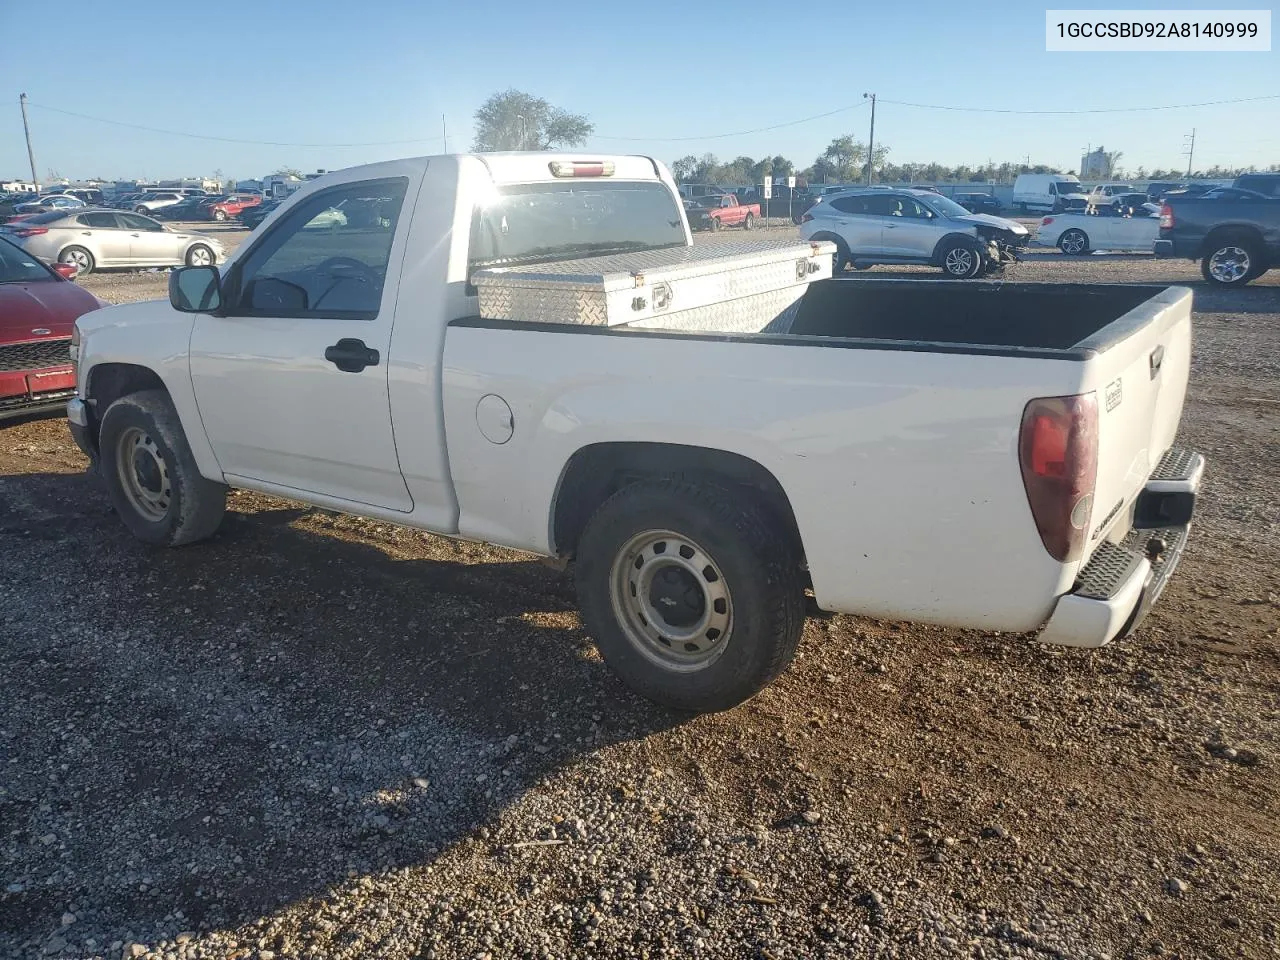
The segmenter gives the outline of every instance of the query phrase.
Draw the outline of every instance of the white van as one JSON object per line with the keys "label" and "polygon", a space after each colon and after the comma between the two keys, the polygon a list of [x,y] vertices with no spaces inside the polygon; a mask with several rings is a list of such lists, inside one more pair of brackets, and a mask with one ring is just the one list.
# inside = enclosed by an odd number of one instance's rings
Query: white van
{"label": "white van", "polygon": [[1079,179],[1072,175],[1050,174],[1028,174],[1019,174],[1016,179],[1013,191],[1013,204],[1018,210],[1041,209],[1057,212],[1075,209],[1084,209],[1087,203],[1087,197]]}

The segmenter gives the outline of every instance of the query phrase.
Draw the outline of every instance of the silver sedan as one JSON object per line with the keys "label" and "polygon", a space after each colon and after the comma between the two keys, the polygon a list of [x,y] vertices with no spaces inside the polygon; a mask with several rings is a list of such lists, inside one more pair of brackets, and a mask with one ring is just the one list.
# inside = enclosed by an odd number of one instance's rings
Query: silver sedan
{"label": "silver sedan", "polygon": [[52,211],[0,226],[0,232],[32,255],[48,263],[59,262],[75,265],[82,276],[100,268],[125,267],[153,267],[187,265],[214,265],[224,259],[224,248],[217,238],[197,233],[175,230],[150,218],[135,213],[99,208],[88,208],[71,211]]}

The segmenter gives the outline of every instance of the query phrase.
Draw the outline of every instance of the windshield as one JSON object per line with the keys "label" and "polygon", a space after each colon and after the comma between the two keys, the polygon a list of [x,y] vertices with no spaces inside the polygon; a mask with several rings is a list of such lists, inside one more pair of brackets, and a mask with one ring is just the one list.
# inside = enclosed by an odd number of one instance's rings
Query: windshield
{"label": "windshield", "polygon": [[470,245],[472,267],[655,248],[686,244],[683,221],[670,191],[660,182],[594,182],[514,184],[501,187],[495,200],[473,214]]}
{"label": "windshield", "polygon": [[953,218],[969,216],[971,212],[952,200],[940,195],[930,195],[924,202],[940,215],[946,217]]}
{"label": "windshield", "polygon": [[18,283],[48,281],[55,279],[45,267],[19,247],[4,239],[0,239],[0,283]]}

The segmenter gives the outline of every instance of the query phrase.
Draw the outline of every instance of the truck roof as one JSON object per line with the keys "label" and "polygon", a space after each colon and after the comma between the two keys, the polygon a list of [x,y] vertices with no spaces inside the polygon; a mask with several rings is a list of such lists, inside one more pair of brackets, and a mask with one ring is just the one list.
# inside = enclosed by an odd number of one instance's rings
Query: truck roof
{"label": "truck roof", "polygon": [[[433,161],[449,160],[458,164],[473,158],[485,166],[495,183],[517,183],[575,179],[571,176],[558,177],[552,173],[552,163],[560,163],[589,165],[600,164],[612,165],[612,172],[599,176],[582,177],[582,179],[642,180],[656,181],[660,178],[661,167],[654,158],[637,155],[618,155],[584,152],[540,152],[498,152],[431,155],[390,161],[382,161],[330,171],[334,174],[341,173],[345,181],[353,171],[367,170],[370,177],[384,176],[388,167],[407,162],[429,164]],[[316,181],[306,181],[307,186]]]}

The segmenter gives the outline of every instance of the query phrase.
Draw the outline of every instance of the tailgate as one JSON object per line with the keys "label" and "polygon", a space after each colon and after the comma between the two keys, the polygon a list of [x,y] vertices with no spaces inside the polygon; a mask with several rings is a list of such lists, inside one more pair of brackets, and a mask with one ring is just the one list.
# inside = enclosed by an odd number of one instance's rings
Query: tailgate
{"label": "tailgate", "polygon": [[1099,427],[1097,474],[1090,532],[1085,546],[1085,560],[1110,531],[1128,532],[1130,507],[1165,451],[1171,447],[1177,432],[1187,388],[1191,348],[1192,291],[1184,287],[1171,287],[1130,311],[1077,346],[1098,351],[1088,362],[1091,369],[1085,389],[1096,390]]}

